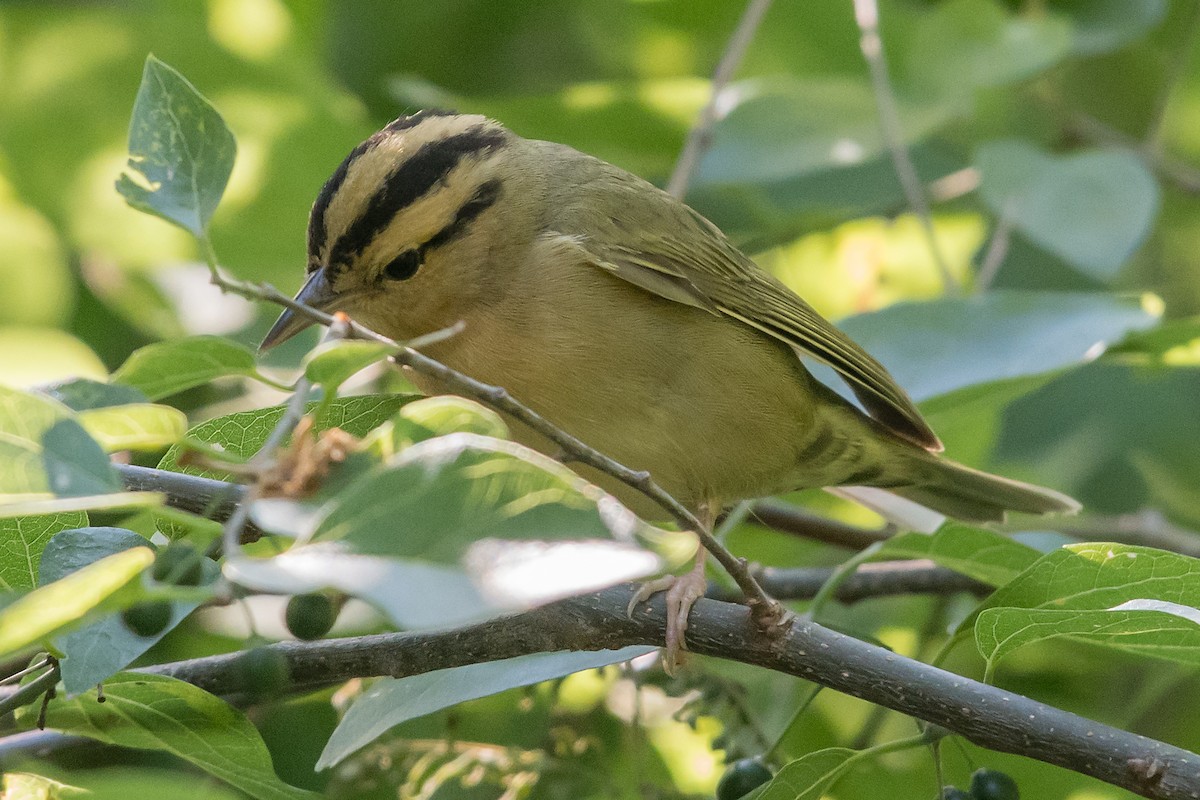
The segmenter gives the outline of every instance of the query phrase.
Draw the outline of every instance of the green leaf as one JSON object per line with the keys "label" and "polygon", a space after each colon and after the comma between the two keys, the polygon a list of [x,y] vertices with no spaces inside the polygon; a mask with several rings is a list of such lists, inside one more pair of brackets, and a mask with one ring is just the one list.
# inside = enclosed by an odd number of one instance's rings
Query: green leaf
{"label": "green leaf", "polygon": [[86,798],[92,796],[90,791],[56,781],[36,774],[8,771],[3,774],[0,796],[8,800],[62,800],[75,797]]}
{"label": "green leaf", "polygon": [[407,404],[390,420],[372,431],[363,442],[363,449],[385,459],[415,443],[450,433],[465,432],[501,439],[508,438],[509,431],[498,413],[474,401],[454,396],[437,396],[412,401]]}
{"label": "green leaf", "polygon": [[1120,297],[1101,294],[995,291],[978,296],[894,305],[873,313],[844,319],[838,326],[881,361],[915,400],[920,401],[975,384],[1044,373],[1094,359],[1108,344],[1119,341],[1130,332],[1153,326],[1159,313],[1140,297]]}
{"label": "green leaf", "polygon": [[188,683],[163,676],[123,672],[105,681],[106,703],[100,704],[90,697],[51,700],[47,714],[47,727],[123,747],[164,751],[179,757],[259,800],[315,800],[319,795],[284,784],[275,774],[268,751],[258,732],[244,715],[220,699]]}
{"label": "green leaf", "polygon": [[993,586],[1000,586],[1009,582],[1036,561],[1040,555],[1036,550],[995,532],[949,521],[932,535],[917,533],[900,534],[885,541],[877,554],[878,559],[895,558],[912,558],[929,559],[942,566]]}
{"label": "green leaf", "polygon": [[[148,547],[139,547],[106,557],[62,579],[36,589],[0,611],[0,658],[86,623],[92,615],[122,607],[140,594],[140,574],[154,559],[154,552]],[[130,586],[139,583],[139,589]]]}
{"label": "green leaf", "polygon": [[[195,426],[187,432],[187,438],[218,447],[230,455],[233,461],[248,459],[260,449],[284,412],[284,405],[236,413],[212,419]],[[363,436],[387,420],[413,397],[403,395],[380,394],[337,398],[332,401],[314,427],[317,432],[336,426],[355,436]],[[176,444],[163,456],[158,468],[229,481],[230,473],[191,466],[181,467],[177,462],[183,448]],[[311,413],[319,404],[310,402],[306,409]]]}
{"label": "green leaf", "polygon": [[57,497],[84,497],[122,491],[123,486],[120,479],[104,451],[80,424],[74,420],[66,419],[55,423],[42,435],[42,461],[50,488]]}
{"label": "green leaf", "polygon": [[1029,239],[1096,280],[1110,280],[1149,234],[1159,207],[1159,190],[1155,178],[1137,156],[1124,150],[1093,150],[1060,157],[1048,154],[1026,141],[1009,140],[986,143],[976,151],[976,162],[981,172],[981,195],[995,213],[1006,217]]}
{"label": "green leaf", "polygon": [[922,15],[918,27],[907,48],[907,65],[910,78],[922,86],[949,93],[968,93],[977,89],[1000,86],[1029,78],[1055,64],[1069,53],[1072,40],[1072,27],[1064,17],[1043,10],[1021,15],[1011,14],[994,0],[951,0]]}
{"label": "green leaf", "polygon": [[[832,167],[861,163],[884,151],[875,97],[867,81],[835,77],[810,77],[770,81],[749,81],[732,85],[726,91],[737,103],[713,128],[712,147],[703,155],[696,177],[697,184],[738,184],[779,181]],[[900,98],[900,109],[906,141],[920,140],[962,111],[960,107],[947,101],[921,103]]]}
{"label": "green leaf", "polygon": [[70,411],[64,406],[44,396],[0,386],[0,493],[20,495],[39,495],[50,492],[41,456],[42,434],[57,422],[70,417]]}
{"label": "green leaf", "polygon": [[[90,689],[130,664],[161,639],[199,605],[199,601],[171,601],[172,612],[168,623],[156,636],[142,637],[131,631],[117,615],[111,615],[85,627],[55,638],[54,645],[63,656],[60,660],[60,675],[68,695],[73,696]],[[92,527],[63,531],[54,536],[44,550],[40,571],[40,583],[47,584],[60,579],[106,556],[147,545],[147,540],[139,534],[122,528]],[[206,564],[211,578],[216,578],[216,564]]]}
{"label": "green leaf", "polygon": [[107,407],[143,403],[147,401],[146,396],[133,387],[84,379],[74,379],[58,383],[40,386],[37,390],[75,411],[82,411]]}
{"label": "green leaf", "polygon": [[820,800],[826,790],[842,776],[849,762],[859,751],[837,747],[818,750],[786,764],[762,790],[756,800]]}
{"label": "green leaf", "polygon": [[[1043,556],[980,604],[958,627],[959,635],[971,630],[981,615],[989,609],[1025,609],[1079,612],[1103,612],[1133,600],[1155,600],[1187,607],[1200,607],[1200,560],[1157,549],[1107,543],[1068,545]],[[1060,629],[1086,627],[1090,622],[1071,623],[1067,617],[1038,619],[1033,616],[1009,618],[1005,623],[1003,631],[1020,630],[1029,622],[1030,631],[1019,644],[1035,641],[1039,634],[1066,635],[1054,632],[1056,624]],[[990,634],[984,632],[986,647],[992,649]],[[1049,622],[1048,628],[1037,627],[1038,622]],[[994,637],[998,642],[1004,638],[999,631]]]}
{"label": "green leaf", "polygon": [[1200,397],[1200,368],[1193,366],[1134,365],[1121,360],[1097,362],[1063,374],[1036,391],[1008,405],[990,463],[1007,473],[1021,467],[1014,477],[1047,482],[1079,499],[1092,513],[1117,514],[1155,507],[1182,525],[1200,526],[1200,482],[1195,443],[1200,441],[1200,414],[1195,413],[1194,398]]}
{"label": "green leaf", "polygon": [[1168,8],[1167,0],[1142,0],[1136,3],[1130,3],[1125,0],[1053,0],[1054,10],[1070,17],[1075,30],[1073,44],[1074,52],[1083,55],[1093,55],[1115,50],[1143,35],[1159,25],[1166,15]]}
{"label": "green leaf", "polygon": [[218,336],[197,336],[152,344],[135,350],[112,376],[113,382],[130,386],[140,390],[149,400],[156,400],[222,377],[235,376],[257,376],[254,352],[243,345]]}
{"label": "green leaf", "polygon": [[522,539],[630,539],[645,525],[615,501],[559,463],[518,444],[467,433],[456,433],[417,443],[399,453],[385,468],[347,486],[335,499],[333,509],[318,527],[318,538],[345,541],[359,553],[417,557],[445,563],[457,563],[467,545],[487,537]]}
{"label": "green leaf", "polygon": [[334,766],[396,725],[466,701],[480,698],[510,689],[534,684],[632,659],[653,651],[650,647],[634,646],[615,651],[538,653],[521,657],[440,670],[401,679],[386,678],[378,681],[354,702],[331,737],[316,765],[319,770]]}
{"label": "green leaf", "polygon": [[355,554],[329,542],[294,547],[283,554],[268,559],[236,558],[226,560],[224,574],[231,582],[255,591],[276,594],[301,594],[329,589],[360,599],[376,608],[400,629],[443,628],[478,620],[494,614],[494,605],[486,601],[464,570],[444,565]]}
{"label": "green leaf", "polygon": [[323,386],[326,392],[333,393],[348,379],[361,370],[391,355],[396,348],[376,342],[342,340],[323,343],[309,353],[304,362],[305,374],[309,381]]}
{"label": "green leaf", "polygon": [[128,165],[132,173],[121,174],[116,189],[132,207],[160,217],[202,237],[226,187],[236,156],[236,141],[221,116],[179,72],[150,55],[146,61],[130,124]]}
{"label": "green leaf", "polygon": [[0,519],[0,588],[7,591],[30,589],[37,585],[39,564],[45,546],[56,533],[63,530],[85,526],[88,522],[86,514],[78,512],[38,516],[23,516]]}
{"label": "green leaf", "polygon": [[81,526],[60,531],[54,535],[44,548],[38,574],[38,585],[47,585],[63,578],[107,556],[137,547],[150,546],[146,538],[128,529],[104,526],[85,527]]}
{"label": "green leaf", "polygon": [[10,518],[30,515],[63,514],[76,511],[137,509],[162,505],[165,501],[165,495],[158,492],[132,492],[126,491],[76,497],[43,498],[25,499],[0,505],[0,518]]}
{"label": "green leaf", "polygon": [[[974,633],[977,647],[987,662],[987,677],[991,677],[1001,659],[1024,646],[1056,638],[1070,638],[1142,656],[1200,666],[1200,626],[1195,617],[1200,613],[1194,608],[1185,609],[1191,616],[1172,611],[1117,607],[1106,610],[1085,611],[1042,608],[989,608],[981,613],[975,623]],[[1174,604],[1160,604],[1168,608]]]}
{"label": "green leaf", "polygon": [[170,406],[146,403],[106,407],[80,412],[78,418],[79,422],[104,449],[110,452],[125,450],[161,450],[180,440],[185,434],[187,427],[187,416],[182,412]]}

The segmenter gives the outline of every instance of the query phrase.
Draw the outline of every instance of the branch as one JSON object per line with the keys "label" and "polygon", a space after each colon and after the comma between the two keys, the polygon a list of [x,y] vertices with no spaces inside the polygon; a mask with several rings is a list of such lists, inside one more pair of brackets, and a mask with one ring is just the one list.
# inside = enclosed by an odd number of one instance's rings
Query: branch
{"label": "branch", "polygon": [[[807,621],[797,621],[780,635],[767,636],[751,625],[748,608],[702,598],[693,609],[688,630],[690,652],[755,665],[802,678],[943,727],[989,749],[1021,755],[1085,774],[1147,797],[1180,800],[1200,794],[1200,755],[1148,738],[1129,733],[905,657]],[[607,649],[662,642],[665,634],[665,607],[661,594],[629,618],[625,610],[635,588],[627,585],[554,603],[523,613],[449,631],[389,634],[308,643],[290,642],[270,646],[285,656],[295,688],[310,690],[356,677],[387,675],[398,677],[541,652]],[[148,667],[143,671],[172,676],[218,694],[234,695],[248,691],[236,653]]]}
{"label": "branch", "polygon": [[903,132],[894,94],[891,87],[879,29],[879,14],[876,0],[854,0],[855,18],[860,30],[860,47],[868,66],[880,119],[881,134],[890,153],[900,182],[908,202],[920,219],[929,247],[937,266],[947,293],[956,294],[962,289],[952,273],[937,241],[932,221],[930,208],[920,180],[903,139]]}
{"label": "branch", "polygon": [[667,192],[680,200],[686,195],[687,188],[701,157],[711,144],[712,129],[718,118],[720,101],[725,90],[743,57],[771,3],[771,0],[749,0],[735,30],[730,39],[713,75],[709,99],[688,134],[684,147],[668,182]]}
{"label": "branch", "polygon": [[831,520],[785,503],[767,500],[756,502],[749,512],[749,519],[771,529],[852,550],[861,550],[875,543],[891,537],[897,530],[890,524],[878,529],[862,528]]}
{"label": "branch", "polygon": [[[944,595],[967,591],[982,596],[991,592],[993,587],[925,560],[874,562],[862,565],[849,577],[839,583],[833,597],[841,603],[850,604],[866,599],[906,594]],[[834,576],[837,568],[825,567],[803,568],[766,568],[754,569],[755,577],[774,598],[789,600],[810,600],[817,596],[822,587]],[[713,599],[735,602],[740,598],[736,593],[715,586],[708,589],[707,596]]]}

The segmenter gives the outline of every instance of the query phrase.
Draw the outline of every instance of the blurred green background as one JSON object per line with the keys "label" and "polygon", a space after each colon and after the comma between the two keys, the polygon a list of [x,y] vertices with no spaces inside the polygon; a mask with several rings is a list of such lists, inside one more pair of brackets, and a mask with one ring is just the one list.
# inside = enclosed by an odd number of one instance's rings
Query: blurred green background
{"label": "blurred green background", "polygon": [[[1196,0],[882,1],[882,33],[907,144],[933,203],[933,228],[950,270],[974,296],[980,270],[997,269],[991,288],[1025,293],[942,316],[939,305],[886,307],[940,297],[942,284],[920,224],[910,213],[883,142],[851,2],[776,0],[722,104],[723,117],[687,199],[824,313],[841,320],[910,387],[956,458],[1073,492],[1095,513],[1157,512],[1182,525],[1200,526],[1200,377],[1200,204],[1200,60],[1193,51],[1200,14]],[[560,140],[663,184],[708,93],[709,77],[744,6],[730,0],[447,0],[417,3],[376,0],[116,0],[109,2],[5,2],[0,10],[0,382],[24,386],[74,375],[103,378],[141,344],[190,333],[218,333],[255,344],[275,314],[211,290],[190,236],[126,206],[112,186],[124,163],[128,120],[144,59],[150,51],[182,72],[217,106],[237,136],[239,152],[231,186],[213,224],[213,241],[223,264],[239,276],[294,290],[303,274],[306,214],[321,184],[354,144],[395,116],[432,106],[491,114],[524,136]],[[1052,702],[1194,748],[1200,730],[1163,700],[1181,679],[1112,657],[1102,665],[1066,648],[1012,659],[1013,685]],[[1020,349],[1101,325],[1115,344],[1127,331],[1144,329],[1097,363],[1064,371]],[[867,625],[904,653],[923,640],[910,621],[929,615],[930,603],[888,601],[846,612],[847,624]],[[685,725],[659,743],[680,793],[710,791],[719,770],[705,745],[670,755]],[[824,698],[803,747],[844,743],[869,712],[861,702]],[[795,565],[839,556],[756,530],[734,540],[741,552],[767,563]],[[1041,796],[1090,800],[1124,795],[1061,771],[1037,768]],[[290,729],[286,708],[262,721],[286,774]],[[766,710],[794,681],[764,675],[751,693]],[[846,781],[844,797],[866,796],[885,768],[872,765]],[[885,767],[925,777],[927,757],[896,756]],[[996,323],[972,339],[954,325],[973,318]],[[296,364],[305,342],[271,355],[277,367]],[[203,417],[214,396],[185,396],[185,410]],[[1075,309],[1080,295],[1101,302],[1126,298],[1105,311]],[[1120,710],[1102,687],[1133,687]],[[302,753],[289,779],[312,782]],[[892,719],[887,732],[906,736],[912,724]],[[1041,203],[1011,206],[1018,189]],[[487,706],[460,716],[489,721]]]}

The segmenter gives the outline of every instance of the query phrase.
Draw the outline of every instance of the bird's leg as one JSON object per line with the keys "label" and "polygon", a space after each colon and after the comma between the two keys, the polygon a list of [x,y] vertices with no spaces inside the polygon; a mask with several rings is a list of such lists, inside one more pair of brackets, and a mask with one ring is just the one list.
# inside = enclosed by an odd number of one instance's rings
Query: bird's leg
{"label": "bird's leg", "polygon": [[[665,591],[667,612],[665,649],[663,655],[664,667],[668,674],[674,674],[676,668],[683,663],[686,649],[685,635],[688,625],[688,617],[695,602],[704,595],[707,585],[705,570],[708,552],[701,546],[697,546],[692,569],[680,576],[668,575],[642,585],[631,600],[627,610],[631,617],[634,606],[660,591]],[[711,528],[712,514],[705,505],[698,515],[703,523]]]}

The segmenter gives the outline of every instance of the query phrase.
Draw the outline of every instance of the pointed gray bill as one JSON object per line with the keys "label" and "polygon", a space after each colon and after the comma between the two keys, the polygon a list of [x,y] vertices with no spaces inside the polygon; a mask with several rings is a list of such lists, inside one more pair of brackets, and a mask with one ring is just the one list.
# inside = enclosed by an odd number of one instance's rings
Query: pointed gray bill
{"label": "pointed gray bill", "polygon": [[[313,321],[289,308],[284,310],[260,344],[258,349],[263,352],[283,342],[312,325]],[[313,272],[294,299],[299,302],[326,312],[337,298],[326,279],[324,269],[319,269]]]}

